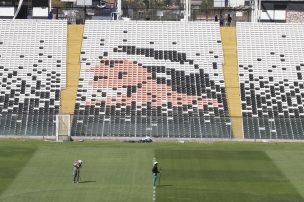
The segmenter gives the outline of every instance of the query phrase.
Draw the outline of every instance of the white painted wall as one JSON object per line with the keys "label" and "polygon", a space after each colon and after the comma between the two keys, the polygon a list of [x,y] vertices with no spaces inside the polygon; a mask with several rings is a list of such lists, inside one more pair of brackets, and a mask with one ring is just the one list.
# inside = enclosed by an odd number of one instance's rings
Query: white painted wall
{"label": "white painted wall", "polygon": [[225,0],[214,0],[214,7],[225,7]]}
{"label": "white painted wall", "polygon": [[13,17],[14,15],[14,7],[0,7],[0,16],[5,17]]}
{"label": "white painted wall", "polygon": [[244,6],[244,4],[245,0],[229,0],[229,4],[227,4],[231,7],[237,7]]}
{"label": "white painted wall", "polygon": [[77,6],[91,6],[92,4],[92,0],[77,0]]}
{"label": "white painted wall", "polygon": [[48,17],[48,8],[46,7],[33,7],[33,17]]}
{"label": "white painted wall", "polygon": [[261,14],[261,20],[286,20],[286,10],[265,10],[267,11],[262,11]]}
{"label": "white painted wall", "polygon": [[[228,7],[237,7],[244,6],[244,4],[245,0],[228,0]],[[214,7],[225,7],[225,0],[214,0]]]}

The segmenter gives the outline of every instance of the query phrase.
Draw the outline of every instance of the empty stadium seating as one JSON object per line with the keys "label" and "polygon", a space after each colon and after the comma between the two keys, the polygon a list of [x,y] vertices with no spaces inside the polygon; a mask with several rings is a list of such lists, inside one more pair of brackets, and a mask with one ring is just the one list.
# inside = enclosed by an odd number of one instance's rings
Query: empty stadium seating
{"label": "empty stadium seating", "polygon": [[138,137],[142,136],[186,138],[231,138],[231,124],[228,116],[226,99],[222,69],[223,57],[220,33],[218,23],[208,22],[176,22],[96,21],[86,21],[81,52],[81,68],[71,135],[80,136],[103,136]]}
{"label": "empty stadium seating", "polygon": [[304,86],[302,73],[304,68],[304,24],[285,24],[263,23],[237,23],[237,38],[239,77],[241,93],[241,104],[243,120],[243,126],[245,138],[268,139],[303,139],[304,121],[304,112],[303,108],[304,94]]}
{"label": "empty stadium seating", "polygon": [[66,37],[67,21],[33,20],[0,20],[0,117],[0,135],[54,135],[56,126],[55,119],[55,115],[59,112],[60,104],[60,90],[66,86]]}

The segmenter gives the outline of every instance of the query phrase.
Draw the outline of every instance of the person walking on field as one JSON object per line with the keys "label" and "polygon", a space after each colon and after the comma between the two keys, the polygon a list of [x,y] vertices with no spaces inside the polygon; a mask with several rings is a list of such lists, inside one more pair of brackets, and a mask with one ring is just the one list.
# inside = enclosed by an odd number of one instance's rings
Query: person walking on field
{"label": "person walking on field", "polygon": [[152,170],[153,184],[154,188],[156,185],[157,177],[158,173],[160,173],[158,169],[158,162],[154,162],[154,164]]}
{"label": "person walking on field", "polygon": [[82,165],[82,160],[76,160],[73,164],[73,183],[77,183],[75,182],[79,183],[80,175],[80,169]]}

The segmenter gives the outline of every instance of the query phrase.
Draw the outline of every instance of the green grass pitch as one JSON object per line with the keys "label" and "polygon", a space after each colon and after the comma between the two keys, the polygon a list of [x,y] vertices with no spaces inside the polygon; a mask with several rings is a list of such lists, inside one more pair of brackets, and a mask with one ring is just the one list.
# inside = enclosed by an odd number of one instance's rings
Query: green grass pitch
{"label": "green grass pitch", "polygon": [[[107,202],[153,202],[153,192],[151,171],[152,161],[154,157],[160,162],[159,166],[161,171],[160,182],[156,189],[156,202],[194,202],[198,201],[223,202],[297,202],[304,201],[304,144],[225,143],[203,144],[187,143],[183,144],[167,143],[137,144],[133,143],[111,142],[62,143],[33,141],[21,141],[1,140],[0,145],[0,202],[81,202],[87,201],[92,202],[98,201]],[[84,162],[81,172],[81,183],[77,184],[72,183],[72,162],[81,158]]]}

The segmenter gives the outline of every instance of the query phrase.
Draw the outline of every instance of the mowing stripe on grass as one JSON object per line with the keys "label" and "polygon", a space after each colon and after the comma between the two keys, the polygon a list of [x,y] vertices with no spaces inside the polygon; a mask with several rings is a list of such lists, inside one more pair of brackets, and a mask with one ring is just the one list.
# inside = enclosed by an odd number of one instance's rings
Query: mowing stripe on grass
{"label": "mowing stripe on grass", "polygon": [[268,150],[266,152],[270,158],[271,158],[278,168],[289,180],[294,186],[301,195],[303,199],[304,197],[304,174],[303,176],[304,168],[304,163],[303,165],[304,159],[304,151],[290,151],[274,150],[272,151]]}
{"label": "mowing stripe on grass", "polygon": [[38,148],[34,145],[26,143],[21,144],[19,143],[13,142],[13,145],[11,141],[6,142],[4,141],[0,143],[0,180],[0,197],[3,192],[8,188],[15,179],[18,174],[25,166],[31,158],[37,149]]}
{"label": "mowing stripe on grass", "polygon": [[210,151],[196,150],[157,150],[157,159],[162,162],[162,166],[166,169],[163,173],[162,185],[157,188],[157,202],[182,202],[189,201],[236,202],[255,202],[259,201],[276,202],[303,202],[302,198],[289,181],[280,171],[264,151],[224,151],[214,150]]}
{"label": "mowing stripe on grass", "polygon": [[[21,147],[38,148],[17,174],[0,196],[0,202],[23,202],[27,201],[34,202],[82,202],[86,201],[95,202],[142,202],[151,201],[151,159],[156,158],[161,164],[160,170],[162,174],[161,185],[157,186],[155,202],[196,202],[200,201],[221,202],[304,202],[302,198],[295,188],[299,190],[304,190],[304,160],[304,149],[303,144],[252,144],[244,143],[194,144],[185,144],[181,145],[169,143],[135,144],[115,142],[57,143],[12,141],[8,145],[0,141],[0,158],[2,164],[12,165],[8,167],[1,167],[0,176],[11,172],[15,168],[14,164],[2,163],[11,160],[2,161],[3,157],[11,155],[13,160],[23,159],[21,154],[17,159],[15,153],[23,153],[10,148],[4,149],[4,145],[16,148]],[[82,183],[76,184],[72,183],[72,163],[77,159],[83,159],[84,163],[81,173]],[[1,180],[6,178],[0,177],[0,185],[5,183]]]}
{"label": "mowing stripe on grass", "polygon": [[[88,201],[93,202],[97,201],[112,202],[136,202],[151,201],[151,161],[153,154],[153,150],[127,148],[96,147],[84,144],[80,146],[75,147],[71,144],[54,144],[51,146],[44,146],[40,147],[9,188],[5,191],[0,199],[1,202],[18,202],[27,201],[36,202],[40,201],[47,202],[51,201],[62,202],[79,202]],[[83,166],[80,171],[81,183],[77,184],[72,183],[72,165],[75,159],[83,159]]]}

